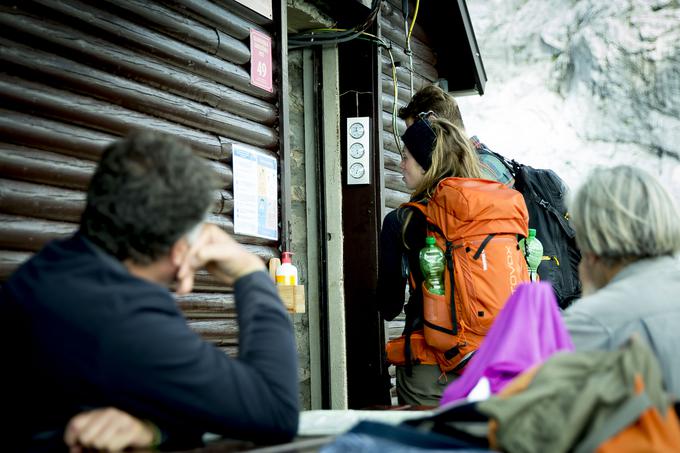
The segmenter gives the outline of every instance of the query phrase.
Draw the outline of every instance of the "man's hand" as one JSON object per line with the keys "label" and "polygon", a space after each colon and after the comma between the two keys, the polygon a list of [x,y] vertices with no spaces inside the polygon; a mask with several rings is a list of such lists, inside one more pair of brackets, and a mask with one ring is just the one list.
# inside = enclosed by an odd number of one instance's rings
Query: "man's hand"
{"label": "man's hand", "polygon": [[156,428],[151,424],[138,419],[125,412],[112,407],[108,407],[80,413],[71,419],[64,434],[64,440],[72,453],[80,452],[84,449],[94,449],[106,451],[119,451],[129,448],[140,448],[153,446]]}
{"label": "man's hand", "polygon": [[205,224],[198,238],[185,256],[175,263],[179,268],[177,276],[178,283],[177,294],[186,294],[190,292],[193,286],[195,272],[199,269],[204,267],[224,283],[230,285],[240,278],[255,271],[266,270],[263,261],[257,256],[251,253],[216,225],[212,224]]}

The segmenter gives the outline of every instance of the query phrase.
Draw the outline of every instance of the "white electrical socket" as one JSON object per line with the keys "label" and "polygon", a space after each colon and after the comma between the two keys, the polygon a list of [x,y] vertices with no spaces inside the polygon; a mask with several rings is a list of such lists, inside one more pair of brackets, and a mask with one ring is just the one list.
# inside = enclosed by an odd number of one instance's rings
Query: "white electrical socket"
{"label": "white electrical socket", "polygon": [[369,165],[370,161],[370,117],[349,117],[347,120],[347,147],[346,151],[347,161],[347,185],[370,184],[370,169]]}

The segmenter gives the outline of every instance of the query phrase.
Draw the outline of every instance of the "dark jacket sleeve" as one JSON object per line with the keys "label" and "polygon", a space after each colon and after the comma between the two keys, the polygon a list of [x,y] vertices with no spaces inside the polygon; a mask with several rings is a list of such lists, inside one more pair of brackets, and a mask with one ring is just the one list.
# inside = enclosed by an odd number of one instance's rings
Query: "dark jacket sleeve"
{"label": "dark jacket sleeve", "polygon": [[239,278],[234,287],[239,326],[239,353],[237,358],[232,358],[202,339],[188,327],[178,310],[163,310],[160,303],[135,304],[135,313],[127,313],[125,318],[115,329],[102,337],[107,339],[107,344],[103,345],[101,357],[107,362],[99,364],[110,395],[116,395],[114,405],[159,424],[165,431],[212,432],[234,438],[246,438],[263,442],[286,441],[296,434],[299,416],[298,397],[297,357],[292,325],[269,276],[262,271]]}
{"label": "dark jacket sleeve", "polygon": [[[413,308],[417,311],[422,311],[420,303],[421,296],[420,287],[423,279],[419,267],[419,251],[424,245],[424,240],[426,233],[426,223],[423,215],[419,212],[410,208],[399,208],[388,213],[384,220],[380,236],[377,296],[378,309],[385,319],[391,320],[398,316],[404,306],[406,296],[405,289],[411,272],[415,286],[411,294],[408,308]],[[405,231],[403,225],[408,220]]]}
{"label": "dark jacket sleeve", "polygon": [[378,309],[385,320],[391,320],[398,316],[402,309],[405,302],[405,293],[407,277],[403,264],[404,247],[402,237],[402,224],[398,210],[394,210],[387,214],[384,219],[380,235],[378,279],[376,294]]}

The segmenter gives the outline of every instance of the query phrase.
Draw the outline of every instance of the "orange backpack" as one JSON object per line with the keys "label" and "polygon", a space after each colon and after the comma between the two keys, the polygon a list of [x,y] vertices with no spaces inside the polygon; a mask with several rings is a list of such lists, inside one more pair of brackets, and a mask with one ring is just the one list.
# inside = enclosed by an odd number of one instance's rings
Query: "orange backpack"
{"label": "orange backpack", "polygon": [[[635,383],[637,398],[630,402],[622,413],[614,421],[610,420],[610,426],[604,427],[603,431],[605,435],[615,433],[612,437],[605,440],[597,447],[596,453],[611,453],[676,452],[680,450],[680,421],[672,405],[665,407],[663,412],[653,405],[645,392],[644,384],[641,377],[637,374]],[[582,451],[588,451],[585,447]],[[630,423],[625,427],[626,422]]]}
{"label": "orange backpack", "polygon": [[[432,197],[425,203],[410,202],[404,205],[418,209],[425,215],[430,232],[435,236],[438,245],[444,252],[447,263],[444,276],[445,295],[430,294],[423,285],[424,333],[412,333],[409,348],[405,348],[407,337],[402,337],[387,343],[387,355],[390,362],[398,365],[436,362],[443,372],[460,371],[480,345],[495,318],[516,287],[529,279],[526,262],[519,248],[517,235],[526,237],[528,229],[528,213],[522,194],[500,183],[488,180],[449,177],[441,181]],[[414,357],[406,357],[405,349],[409,349]]]}

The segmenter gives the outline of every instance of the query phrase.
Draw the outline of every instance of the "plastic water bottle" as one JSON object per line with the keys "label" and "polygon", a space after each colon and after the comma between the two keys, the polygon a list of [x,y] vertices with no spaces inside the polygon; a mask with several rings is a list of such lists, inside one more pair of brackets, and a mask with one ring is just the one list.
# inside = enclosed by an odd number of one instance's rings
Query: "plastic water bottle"
{"label": "plastic water bottle", "polygon": [[538,281],[539,277],[537,272],[538,268],[541,263],[543,255],[543,246],[536,236],[536,229],[529,229],[529,234],[526,240],[522,239],[519,243],[521,249],[525,255],[531,281]]}
{"label": "plastic water bottle", "polygon": [[435,238],[432,236],[426,236],[426,246],[420,252],[419,257],[421,270],[424,278],[425,286],[430,293],[440,295],[445,293],[443,277],[445,265],[445,259],[444,254],[440,248],[435,243]]}

